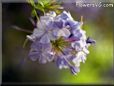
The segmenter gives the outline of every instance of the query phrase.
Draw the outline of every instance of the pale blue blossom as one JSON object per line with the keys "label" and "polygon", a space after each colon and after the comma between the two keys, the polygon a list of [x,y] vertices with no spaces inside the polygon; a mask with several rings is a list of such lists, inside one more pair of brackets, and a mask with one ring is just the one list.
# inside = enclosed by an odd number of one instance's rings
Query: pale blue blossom
{"label": "pale blue blossom", "polygon": [[62,18],[64,20],[73,20],[72,16],[71,16],[70,12],[63,11],[60,15],[57,16],[57,18]]}
{"label": "pale blue blossom", "polygon": [[[37,27],[35,28],[34,29],[32,34],[31,35],[27,35],[27,38],[32,41],[31,50],[30,48],[29,56],[32,61],[37,61],[40,63],[45,64],[45,63],[54,61],[59,69],[68,69],[75,75],[77,75],[78,72],[80,72],[80,62],[85,63],[87,56],[89,53],[88,47],[92,44],[95,44],[95,40],[89,37],[87,39],[86,34],[86,33],[82,28],[83,22],[79,22],[74,20],[69,12],[63,11],[61,14],[57,15],[56,14],[54,11],[49,11],[51,12],[47,13],[43,16],[41,16],[39,21],[37,21]],[[59,42],[59,38],[61,38],[62,36],[62,41],[60,40]],[[62,46],[61,44],[62,42]],[[66,44],[68,45],[65,45]]]}
{"label": "pale blue blossom", "polygon": [[40,40],[36,40],[36,41],[32,43],[30,53],[29,51],[29,56],[32,61],[36,61],[39,60],[39,63],[43,63],[44,64],[53,60],[53,54],[51,54],[52,51],[51,50],[52,46],[49,44],[43,44],[38,41]]}

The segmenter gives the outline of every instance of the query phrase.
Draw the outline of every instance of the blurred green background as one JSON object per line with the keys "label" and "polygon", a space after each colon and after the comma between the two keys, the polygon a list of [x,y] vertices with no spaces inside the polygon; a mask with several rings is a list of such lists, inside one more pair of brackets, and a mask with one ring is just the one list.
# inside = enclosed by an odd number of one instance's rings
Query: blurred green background
{"label": "blurred green background", "polygon": [[17,83],[15,82],[24,83],[33,83],[40,84],[38,83],[49,84],[47,83],[54,84],[114,84],[113,79],[114,81],[113,56],[113,39],[114,19],[114,7],[102,8],[97,7],[93,8],[79,8],[74,5],[75,4],[69,3],[64,3],[63,6],[66,10],[71,12],[71,14],[75,20],[80,21],[81,14],[84,18],[84,24],[83,29],[86,30],[86,34],[96,40],[96,45],[89,48],[90,52],[84,65],[82,62],[80,68],[80,74],[79,72],[77,76],[72,75],[70,71],[65,69],[61,70],[56,67],[55,63],[48,63],[45,65],[40,64],[37,62],[33,62],[28,59],[28,52],[30,48],[30,43],[28,43],[26,47],[22,49],[22,46],[26,37],[29,33],[27,33],[11,28],[12,25],[16,25],[22,28],[29,30],[33,30],[33,26],[29,20],[30,16],[31,9],[29,5],[26,3],[2,3],[2,26],[3,24],[2,33],[2,52],[3,56],[2,58],[3,62],[2,73],[2,82],[5,83]]}

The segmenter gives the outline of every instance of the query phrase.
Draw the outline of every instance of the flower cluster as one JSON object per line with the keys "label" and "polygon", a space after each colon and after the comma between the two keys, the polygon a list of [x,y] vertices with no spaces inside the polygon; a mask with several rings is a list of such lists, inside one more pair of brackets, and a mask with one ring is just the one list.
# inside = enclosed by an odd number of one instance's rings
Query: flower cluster
{"label": "flower cluster", "polygon": [[29,58],[33,61],[37,61],[38,59],[39,63],[40,63],[44,64],[48,62],[55,62],[59,69],[65,68],[69,68],[70,69],[72,73],[76,75],[80,70],[80,62],[85,62],[87,54],[89,54],[88,47],[92,44],[96,42],[92,39],[88,37],[87,39],[86,37],[86,33],[85,31],[81,29],[83,24],[83,22],[79,22],[74,20],[70,14],[69,12],[64,11],[60,14],[58,15],[57,16],[55,12],[51,11],[52,12],[47,13],[43,16],[40,17],[39,21],[37,21],[37,23],[36,27],[31,35],[27,35],[27,38],[32,41],[31,48],[29,54]]}

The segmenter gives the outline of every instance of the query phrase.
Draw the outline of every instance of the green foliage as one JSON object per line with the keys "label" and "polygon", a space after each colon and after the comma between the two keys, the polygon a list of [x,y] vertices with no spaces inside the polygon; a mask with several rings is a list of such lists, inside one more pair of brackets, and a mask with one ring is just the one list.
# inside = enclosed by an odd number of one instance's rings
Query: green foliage
{"label": "green foliage", "polygon": [[62,6],[61,8],[60,3],[55,0],[38,0],[38,3],[36,4],[36,8],[42,10],[40,11],[45,11],[46,12],[51,10],[58,11],[63,8]]}
{"label": "green foliage", "polygon": [[28,0],[28,3],[32,6],[33,10],[32,8],[32,13],[31,13],[33,17],[36,16],[38,20],[37,10],[38,12],[38,10],[44,13],[45,15],[45,12],[52,11],[54,11],[58,14],[62,11],[60,10],[64,8],[60,6],[60,3],[55,0],[39,0],[36,2],[33,1],[35,0]]}

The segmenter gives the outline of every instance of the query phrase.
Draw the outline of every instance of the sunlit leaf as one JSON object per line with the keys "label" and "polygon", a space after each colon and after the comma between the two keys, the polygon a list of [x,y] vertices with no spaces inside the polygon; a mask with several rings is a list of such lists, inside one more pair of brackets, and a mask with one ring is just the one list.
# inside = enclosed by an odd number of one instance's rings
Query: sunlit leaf
{"label": "sunlit leaf", "polygon": [[[33,1],[35,0],[28,0],[28,3],[31,5],[33,9],[31,15],[32,13],[32,16],[36,17],[34,16],[38,17],[37,12],[38,11],[40,11],[44,13],[45,15],[45,13],[50,11],[54,11],[58,14],[61,13],[61,9],[62,9],[64,8],[60,6],[60,2],[59,4],[56,0],[39,0],[36,2]],[[38,18],[37,17],[37,19],[38,19]]]}

